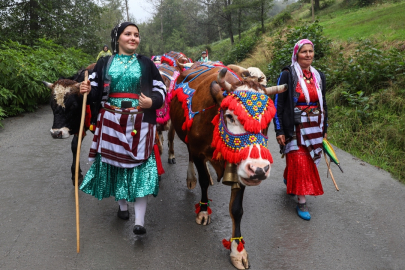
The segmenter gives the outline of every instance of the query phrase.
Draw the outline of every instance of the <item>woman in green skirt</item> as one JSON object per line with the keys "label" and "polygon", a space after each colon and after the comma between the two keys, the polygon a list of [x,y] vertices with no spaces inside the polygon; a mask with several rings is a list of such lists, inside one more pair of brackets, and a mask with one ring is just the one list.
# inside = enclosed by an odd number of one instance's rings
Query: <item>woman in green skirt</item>
{"label": "woman in green skirt", "polygon": [[166,89],[159,72],[153,63],[149,58],[135,53],[140,41],[139,29],[134,23],[125,22],[117,25],[111,32],[113,56],[103,57],[97,62],[93,73],[89,75],[89,82],[80,84],[80,93],[88,93],[88,102],[98,105],[97,121],[94,118],[95,130],[94,137],[90,151],[89,160],[94,162],[85,176],[80,188],[84,192],[93,196],[100,200],[107,197],[114,196],[119,205],[118,212],[118,217],[125,220],[129,220],[129,214],[127,202],[134,202],[135,214],[135,225],[133,231],[136,235],[146,233],[144,222],[148,195],[158,196],[158,168],[154,148],[156,129],[156,110],[163,105],[166,95]]}

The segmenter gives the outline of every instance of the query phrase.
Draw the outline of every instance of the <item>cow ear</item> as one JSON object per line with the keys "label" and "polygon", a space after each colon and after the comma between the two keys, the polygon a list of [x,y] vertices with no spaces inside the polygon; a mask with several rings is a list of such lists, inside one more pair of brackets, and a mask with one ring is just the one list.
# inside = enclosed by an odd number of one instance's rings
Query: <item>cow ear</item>
{"label": "cow ear", "polygon": [[250,77],[250,74],[248,70],[246,70],[242,72],[241,75],[241,76],[244,80]]}
{"label": "cow ear", "polygon": [[224,98],[223,94],[224,92],[221,87],[220,87],[216,81],[213,81],[211,84],[210,88],[210,92],[215,101],[218,105],[221,105],[222,101]]}

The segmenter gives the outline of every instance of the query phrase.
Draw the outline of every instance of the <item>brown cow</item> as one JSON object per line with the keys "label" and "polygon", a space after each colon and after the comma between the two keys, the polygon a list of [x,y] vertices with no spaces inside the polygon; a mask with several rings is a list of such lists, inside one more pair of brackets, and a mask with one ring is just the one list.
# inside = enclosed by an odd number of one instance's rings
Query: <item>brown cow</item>
{"label": "brown cow", "polygon": [[[170,105],[170,116],[172,120],[172,126],[182,141],[186,143],[188,149],[190,162],[194,162],[198,172],[199,182],[202,191],[201,200],[196,206],[196,220],[197,224],[208,225],[211,221],[211,210],[209,206],[208,189],[210,182],[210,176],[205,162],[210,162],[216,172],[218,181],[224,177],[223,182],[232,179],[229,184],[232,185],[229,207],[233,225],[231,240],[223,240],[224,246],[231,250],[230,256],[232,264],[239,269],[245,269],[249,267],[247,253],[244,247],[240,228],[240,224],[243,213],[242,203],[245,187],[258,185],[269,177],[272,160],[271,155],[267,148],[267,139],[264,135],[271,120],[275,113],[273,102],[264,93],[269,94],[275,91],[285,91],[285,86],[265,88],[256,82],[244,80],[220,65],[212,66],[203,63],[195,65],[190,69],[181,73],[177,80],[176,89]],[[237,94],[261,99],[262,103],[254,103],[259,107],[265,105],[262,114],[257,114],[254,119],[247,117],[243,106],[238,103]],[[228,134],[235,148],[224,149],[229,141]],[[224,129],[226,134],[224,138]]]}

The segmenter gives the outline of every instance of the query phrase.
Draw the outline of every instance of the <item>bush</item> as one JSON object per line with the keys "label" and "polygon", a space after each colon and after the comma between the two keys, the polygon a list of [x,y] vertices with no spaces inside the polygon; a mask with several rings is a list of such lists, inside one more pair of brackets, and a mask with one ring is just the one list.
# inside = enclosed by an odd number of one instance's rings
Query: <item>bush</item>
{"label": "bush", "polygon": [[323,28],[317,21],[302,27],[290,28],[284,36],[280,31],[279,37],[274,39],[269,45],[270,50],[273,50],[273,55],[271,63],[268,66],[268,75],[270,83],[276,83],[282,68],[291,64],[291,59],[294,46],[300,39],[308,39],[312,41],[314,45],[315,54],[314,65],[322,71],[324,66],[320,61],[318,66],[318,61],[330,53],[330,45],[331,41],[323,36]]}
{"label": "bush", "polygon": [[0,74],[2,79],[0,81],[0,121],[7,116],[13,116],[23,112],[31,112],[35,110],[38,104],[46,102],[49,98],[50,94],[50,90],[43,85],[42,81],[55,81],[61,76],[69,77],[81,68],[86,66],[92,62],[93,58],[80,50],[73,48],[66,49],[61,46],[57,45],[52,41],[41,39],[35,46],[31,47],[22,45],[16,42],[10,41],[0,44]]}
{"label": "bush", "polygon": [[387,87],[393,84],[397,84],[400,86],[405,86],[403,78],[405,77],[405,53],[397,49],[393,49],[386,51],[381,50],[372,45],[370,41],[366,40],[359,43],[353,56],[349,56],[345,59],[342,53],[335,54],[328,59],[329,65],[326,70],[329,87],[343,87],[348,94],[341,97],[350,105],[350,96],[360,91],[364,93],[364,95],[369,96],[382,88]]}
{"label": "bush", "polygon": [[252,52],[257,43],[261,40],[261,35],[246,35],[238,42],[234,43],[233,47],[231,49],[225,56],[222,61],[225,65],[232,64],[239,62],[243,60],[248,56],[250,52]]}
{"label": "bush", "polygon": [[277,27],[280,26],[289,20],[293,19],[290,12],[282,12],[280,13],[274,17],[273,22],[273,26]]}

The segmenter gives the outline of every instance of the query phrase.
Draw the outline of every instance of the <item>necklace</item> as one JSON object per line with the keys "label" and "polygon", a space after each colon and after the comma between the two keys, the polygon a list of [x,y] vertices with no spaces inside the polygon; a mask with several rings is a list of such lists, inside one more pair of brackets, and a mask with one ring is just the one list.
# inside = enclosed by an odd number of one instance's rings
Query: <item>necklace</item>
{"label": "necklace", "polygon": [[307,84],[309,84],[312,80],[312,73],[310,73],[310,77],[309,78],[305,76],[304,72],[303,75]]}
{"label": "necklace", "polygon": [[118,57],[117,60],[120,61],[120,64],[125,64],[124,68],[125,68],[129,67],[126,65],[130,65],[132,62],[134,58],[135,54],[134,55],[133,54],[129,60],[125,62],[124,58],[125,59],[126,58]]}

